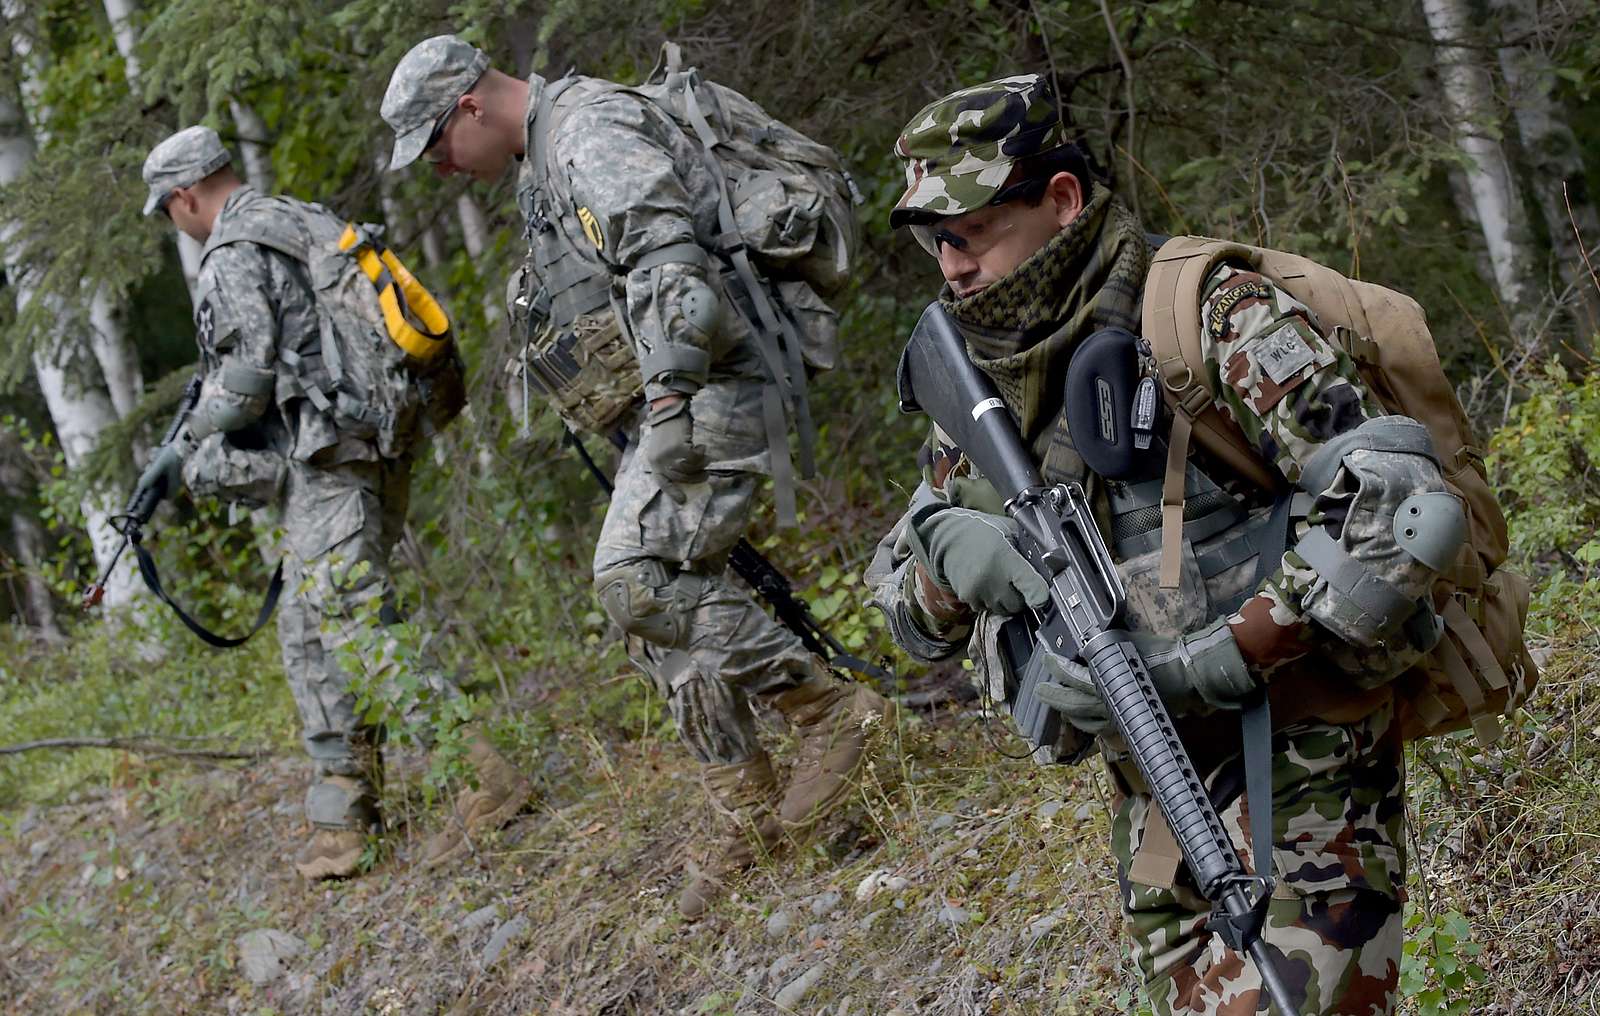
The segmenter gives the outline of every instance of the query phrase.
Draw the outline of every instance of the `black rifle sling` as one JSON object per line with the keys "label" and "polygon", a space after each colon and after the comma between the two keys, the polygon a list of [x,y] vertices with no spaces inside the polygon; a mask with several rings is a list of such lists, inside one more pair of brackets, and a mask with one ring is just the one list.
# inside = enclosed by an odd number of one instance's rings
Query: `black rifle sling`
{"label": "black rifle sling", "polygon": [[[1254,872],[1259,877],[1273,877],[1272,724],[1268,697],[1264,685],[1245,702],[1241,718],[1242,756],[1250,817]],[[1288,546],[1292,522],[1293,494],[1285,493],[1278,500],[1260,537],[1255,585],[1257,588],[1276,571]]]}
{"label": "black rifle sling", "polygon": [[141,536],[135,531],[129,534],[142,578],[150,590],[175,613],[180,620],[200,639],[216,648],[233,648],[242,645],[263,627],[274,612],[283,587],[283,564],[280,560],[270,581],[266,596],[252,627],[245,635],[233,638],[218,635],[202,625],[181,608],[163,589],[153,557],[143,545]]}

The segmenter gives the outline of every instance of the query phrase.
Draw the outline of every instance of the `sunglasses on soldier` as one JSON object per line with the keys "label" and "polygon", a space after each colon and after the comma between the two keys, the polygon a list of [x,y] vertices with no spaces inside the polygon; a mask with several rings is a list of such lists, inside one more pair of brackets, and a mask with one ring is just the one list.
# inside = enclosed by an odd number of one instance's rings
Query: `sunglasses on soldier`
{"label": "sunglasses on soldier", "polygon": [[982,207],[959,215],[942,218],[928,223],[912,224],[908,227],[914,239],[930,255],[937,258],[944,243],[972,257],[983,256],[1017,226],[1015,220],[999,218],[988,210],[1019,200],[1037,202],[1048,184],[1048,178],[1036,177],[1005,186]]}
{"label": "sunglasses on soldier", "polygon": [[459,107],[459,99],[436,120],[423,149],[422,157],[426,162],[436,165],[444,161],[444,153],[433,152],[439,143],[450,120]]}

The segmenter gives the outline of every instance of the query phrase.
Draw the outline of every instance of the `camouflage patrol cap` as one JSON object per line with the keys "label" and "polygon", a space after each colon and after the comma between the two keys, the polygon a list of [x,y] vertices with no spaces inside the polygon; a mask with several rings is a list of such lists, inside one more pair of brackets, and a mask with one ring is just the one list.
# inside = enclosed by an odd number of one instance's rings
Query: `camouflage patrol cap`
{"label": "camouflage patrol cap", "polygon": [[907,188],[889,217],[893,227],[927,218],[962,214],[987,204],[1005,184],[1016,160],[1051,150],[1069,143],[1060,120],[1053,84],[1046,75],[1028,74],[1003,78],[957,91],[930,104],[912,118],[895,143],[894,153],[906,162]]}
{"label": "camouflage patrol cap", "polygon": [[489,67],[489,58],[485,53],[454,35],[441,35],[424,40],[407,52],[394,69],[380,108],[380,114],[395,132],[396,140],[389,167],[391,171],[403,168],[422,154],[434,124],[463,95],[468,92]]}
{"label": "camouflage patrol cap", "polygon": [[142,176],[150,191],[143,209],[143,215],[150,216],[173,190],[193,185],[229,163],[231,157],[214,130],[204,126],[191,126],[171,135],[153,148],[143,165]]}

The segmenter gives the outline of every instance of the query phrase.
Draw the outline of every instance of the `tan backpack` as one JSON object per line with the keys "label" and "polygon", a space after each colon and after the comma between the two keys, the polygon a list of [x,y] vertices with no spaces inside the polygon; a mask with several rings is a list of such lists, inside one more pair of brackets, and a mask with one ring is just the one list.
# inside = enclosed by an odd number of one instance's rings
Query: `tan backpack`
{"label": "tan backpack", "polygon": [[1284,481],[1215,405],[1202,357],[1199,313],[1204,282],[1222,260],[1251,266],[1312,310],[1330,338],[1353,359],[1363,380],[1386,411],[1415,418],[1429,430],[1449,489],[1464,501],[1470,530],[1454,570],[1438,578],[1434,594],[1447,630],[1434,651],[1395,683],[1402,733],[1409,740],[1472,727],[1485,746],[1500,738],[1499,716],[1520,706],[1539,677],[1522,637],[1530,598],[1527,579],[1502,567],[1508,548],[1507,522],[1488,482],[1484,460],[1469,423],[1443,371],[1421,306],[1402,293],[1357,280],[1298,255],[1189,235],[1168,240],[1154,255],[1143,298],[1142,331],[1150,343],[1173,419],[1163,496],[1163,584],[1176,578],[1184,496],[1183,475],[1191,438],[1243,477],[1270,489],[1283,489]]}

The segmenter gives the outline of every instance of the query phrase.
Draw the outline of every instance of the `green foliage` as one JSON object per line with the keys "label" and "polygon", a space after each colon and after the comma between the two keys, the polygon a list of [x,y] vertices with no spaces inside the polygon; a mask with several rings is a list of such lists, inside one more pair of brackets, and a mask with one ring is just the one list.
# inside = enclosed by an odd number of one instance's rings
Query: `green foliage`
{"label": "green foliage", "polygon": [[1526,564],[1549,578],[1537,591],[1532,623],[1546,632],[1595,608],[1600,599],[1600,482],[1594,467],[1600,460],[1600,372],[1571,380],[1553,364],[1544,375],[1533,378],[1526,398],[1514,407],[1506,425],[1494,437],[1489,461],[1509,519],[1512,550]]}
{"label": "green foliage", "polygon": [[1401,997],[1410,1000],[1421,1016],[1458,1016],[1473,1011],[1481,989],[1489,980],[1488,972],[1474,959],[1482,952],[1482,946],[1471,939],[1471,928],[1465,916],[1456,911],[1430,916],[1421,909],[1408,905],[1405,921],[1408,937],[1402,948],[1402,961],[1399,986]]}

